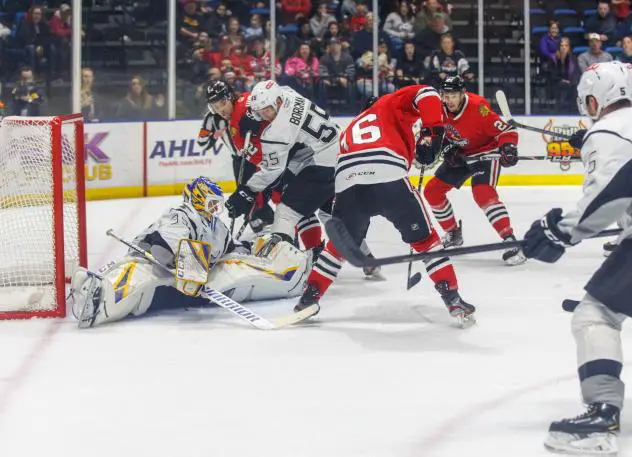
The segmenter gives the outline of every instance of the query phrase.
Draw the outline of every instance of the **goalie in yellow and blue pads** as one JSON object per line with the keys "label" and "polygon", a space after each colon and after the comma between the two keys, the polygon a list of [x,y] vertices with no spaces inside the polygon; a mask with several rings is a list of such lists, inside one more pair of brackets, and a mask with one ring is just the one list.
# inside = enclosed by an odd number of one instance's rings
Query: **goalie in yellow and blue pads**
{"label": "goalie in yellow and blue pads", "polygon": [[[119,320],[129,315],[142,315],[152,308],[166,307],[157,303],[156,289],[163,286],[173,287],[179,292],[169,304],[173,308],[191,306],[191,301],[205,284],[237,301],[260,300],[300,296],[303,291],[311,257],[286,242],[277,243],[268,253],[255,248],[252,253],[250,243],[241,243],[233,239],[227,226],[219,217],[224,208],[224,196],[221,188],[207,177],[198,177],[185,186],[182,203],[167,210],[152,224],[137,236],[132,243],[153,256],[157,261],[173,270],[173,275],[159,268],[131,249],[123,259],[113,261],[99,269],[96,275],[82,268],[73,276],[72,286],[74,303],[73,309],[81,327],[89,327]],[[264,237],[255,242],[255,247],[269,245]]]}

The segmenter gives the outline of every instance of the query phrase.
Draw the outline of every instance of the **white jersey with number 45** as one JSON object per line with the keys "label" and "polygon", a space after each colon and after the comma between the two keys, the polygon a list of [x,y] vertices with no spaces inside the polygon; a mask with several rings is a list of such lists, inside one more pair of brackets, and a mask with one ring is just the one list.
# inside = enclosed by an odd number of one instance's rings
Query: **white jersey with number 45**
{"label": "white jersey with number 45", "polygon": [[291,88],[283,86],[281,94],[282,104],[275,119],[271,123],[261,134],[261,141],[263,157],[259,169],[246,184],[250,189],[256,192],[260,192],[269,186],[282,175],[286,169],[296,175],[306,167],[312,165],[328,167],[334,167],[339,147],[338,142],[340,130],[325,111],[309,100],[299,94]]}

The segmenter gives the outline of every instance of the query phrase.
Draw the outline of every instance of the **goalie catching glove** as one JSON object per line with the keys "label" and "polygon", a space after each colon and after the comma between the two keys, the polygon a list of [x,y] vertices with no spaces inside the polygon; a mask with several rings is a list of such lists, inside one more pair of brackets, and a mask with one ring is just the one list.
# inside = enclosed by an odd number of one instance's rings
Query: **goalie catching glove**
{"label": "goalie catching glove", "polygon": [[237,190],[225,201],[225,206],[228,211],[229,217],[234,219],[242,215],[245,215],[249,213],[255,203],[255,196],[257,195],[245,186],[238,186]]}

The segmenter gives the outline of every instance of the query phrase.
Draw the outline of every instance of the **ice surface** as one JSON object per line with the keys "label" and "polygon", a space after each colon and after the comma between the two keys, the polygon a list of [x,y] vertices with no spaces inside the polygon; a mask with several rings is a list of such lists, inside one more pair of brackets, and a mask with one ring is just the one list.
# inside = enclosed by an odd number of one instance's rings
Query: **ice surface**
{"label": "ice surface", "polygon": [[[363,281],[361,271],[347,266],[322,302],[323,309],[313,325],[273,332],[256,331],[221,310],[178,312],[131,320],[81,332],[72,321],[0,322],[0,456],[107,457],[117,456],[186,457],[416,457],[529,457],[549,455],[541,446],[549,421],[581,412],[569,315],[559,308],[563,298],[581,298],[583,285],[603,259],[599,241],[589,241],[574,248],[555,266],[532,262],[513,268],[502,265],[499,252],[454,259],[463,296],[478,307],[478,325],[465,331],[455,327],[427,279],[410,291],[405,290],[406,265],[386,267],[384,282]],[[177,197],[88,203],[90,265],[94,268],[125,250],[104,234],[108,227],[129,238],[146,225]],[[580,188],[500,188],[519,235],[524,233],[532,221],[553,206],[570,207],[580,194]],[[462,218],[466,245],[498,241],[480,209],[474,205],[469,188],[450,194],[457,214]],[[377,256],[408,252],[386,220],[377,218],[368,238]],[[250,305],[268,317],[290,312],[293,300]],[[632,439],[624,416],[620,456],[632,456]],[[626,349],[632,343],[626,327],[623,339]]]}

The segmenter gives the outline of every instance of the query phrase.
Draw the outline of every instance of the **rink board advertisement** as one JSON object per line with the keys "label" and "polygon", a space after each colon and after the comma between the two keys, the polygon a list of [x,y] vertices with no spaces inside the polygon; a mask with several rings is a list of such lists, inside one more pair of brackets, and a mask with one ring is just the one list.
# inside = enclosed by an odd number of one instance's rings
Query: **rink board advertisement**
{"label": "rink board advertisement", "polygon": [[200,124],[196,121],[175,121],[171,122],[147,122],[146,164],[147,168],[147,195],[168,195],[180,192],[183,184],[198,176],[203,175],[220,182],[232,180],[232,161],[230,152],[224,143],[220,140],[210,150],[204,151],[197,144],[196,140]]}
{"label": "rink board advertisement", "polygon": [[[206,152],[197,145],[196,140],[201,120],[163,122],[85,124],[86,175],[89,199],[127,197],[175,194],[181,192],[183,184],[195,177],[205,175],[220,183],[226,191],[233,191],[235,187],[230,149],[221,141]],[[499,185],[581,185],[583,168],[580,162],[554,162],[550,160],[536,161],[522,161],[516,166],[502,171]],[[557,157],[576,153],[567,142],[553,136],[520,130],[519,153],[523,156]],[[521,123],[565,134],[571,134],[579,128],[589,125],[588,121],[579,117],[532,116],[515,118]],[[337,122],[344,129],[352,118],[338,118]],[[416,184],[417,170],[413,168],[410,173],[412,181]],[[426,180],[432,176],[432,170],[426,172]]]}
{"label": "rink board advertisement", "polygon": [[126,197],[143,196],[143,123],[94,123],[96,124],[85,124],[84,132],[85,170],[87,194],[89,199]]}

